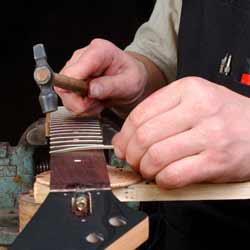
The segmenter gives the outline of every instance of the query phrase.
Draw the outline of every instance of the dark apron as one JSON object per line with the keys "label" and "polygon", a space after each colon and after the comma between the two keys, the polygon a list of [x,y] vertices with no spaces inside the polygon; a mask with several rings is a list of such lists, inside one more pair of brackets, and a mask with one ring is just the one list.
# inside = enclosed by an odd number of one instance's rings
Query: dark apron
{"label": "dark apron", "polygon": [[[246,62],[246,58],[250,56],[250,0],[183,0],[181,20],[178,41],[178,79],[187,76],[199,76],[227,87],[237,92],[246,96],[250,96],[250,87],[240,84],[241,75],[244,70]],[[174,250],[213,250],[217,249],[221,250],[234,248],[237,249],[250,249],[250,200],[243,200],[241,201],[208,201],[186,202],[165,202],[161,204],[160,214],[152,220],[152,238],[149,249]],[[222,59],[227,53],[232,54],[231,73],[227,76],[218,73]]]}

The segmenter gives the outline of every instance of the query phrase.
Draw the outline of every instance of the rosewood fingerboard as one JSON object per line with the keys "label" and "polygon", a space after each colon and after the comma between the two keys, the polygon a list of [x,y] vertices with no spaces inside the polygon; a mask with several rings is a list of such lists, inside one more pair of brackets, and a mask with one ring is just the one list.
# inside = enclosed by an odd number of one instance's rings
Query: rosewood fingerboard
{"label": "rosewood fingerboard", "polygon": [[90,188],[101,189],[110,188],[109,179],[106,166],[105,158],[103,150],[98,150],[103,144],[102,129],[99,120],[95,118],[80,118],[73,115],[64,108],[60,108],[57,112],[53,113],[51,117],[51,126],[50,149],[51,155],[50,164],[52,168],[51,177],[51,191],[68,190],[74,190],[78,188],[83,189]]}

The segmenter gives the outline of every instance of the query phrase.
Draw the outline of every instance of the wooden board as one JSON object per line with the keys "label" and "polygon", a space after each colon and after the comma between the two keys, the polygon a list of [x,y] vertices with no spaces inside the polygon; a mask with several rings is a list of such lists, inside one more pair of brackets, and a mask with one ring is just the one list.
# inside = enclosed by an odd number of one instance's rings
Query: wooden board
{"label": "wooden board", "polygon": [[[237,183],[217,184],[196,184],[192,185],[182,188],[170,190],[165,190],[160,188],[154,183],[149,183],[145,181],[137,182],[140,181],[139,177],[132,172],[124,172],[120,170],[112,168],[109,168],[109,172],[111,183],[112,190],[116,197],[121,201],[127,202],[132,201],[168,201],[175,200],[216,200],[239,199],[250,199],[250,182]],[[45,173],[40,176],[38,176],[34,186],[34,193],[35,201],[39,203],[43,202],[47,195],[49,191],[49,173]]]}
{"label": "wooden board", "polygon": [[0,250],[8,250],[6,246],[1,246],[0,244]]}
{"label": "wooden board", "polygon": [[19,232],[21,232],[26,225],[37,211],[41,204],[39,203],[35,203],[33,193],[30,193],[21,195],[19,201]]}

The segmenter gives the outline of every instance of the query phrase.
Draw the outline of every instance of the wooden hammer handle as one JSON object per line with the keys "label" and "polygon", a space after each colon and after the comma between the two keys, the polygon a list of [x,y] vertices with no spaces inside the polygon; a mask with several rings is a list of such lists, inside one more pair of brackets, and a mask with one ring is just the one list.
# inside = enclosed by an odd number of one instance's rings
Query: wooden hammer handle
{"label": "wooden hammer handle", "polygon": [[52,82],[54,86],[59,87],[64,89],[69,90],[76,92],[80,92],[81,96],[87,96],[88,94],[88,89],[89,81],[82,80],[76,79],[62,75],[58,74],[59,73],[54,73]]}

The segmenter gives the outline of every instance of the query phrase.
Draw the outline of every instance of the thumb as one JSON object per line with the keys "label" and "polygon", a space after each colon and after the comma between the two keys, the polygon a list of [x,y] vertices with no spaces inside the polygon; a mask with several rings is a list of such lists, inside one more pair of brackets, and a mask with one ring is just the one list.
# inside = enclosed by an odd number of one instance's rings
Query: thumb
{"label": "thumb", "polygon": [[112,98],[126,99],[130,99],[136,96],[139,91],[138,92],[136,87],[131,88],[130,85],[132,84],[128,84],[128,81],[121,75],[117,75],[115,76],[104,76],[97,78],[93,79],[89,84],[89,97],[94,98],[101,100]]}

